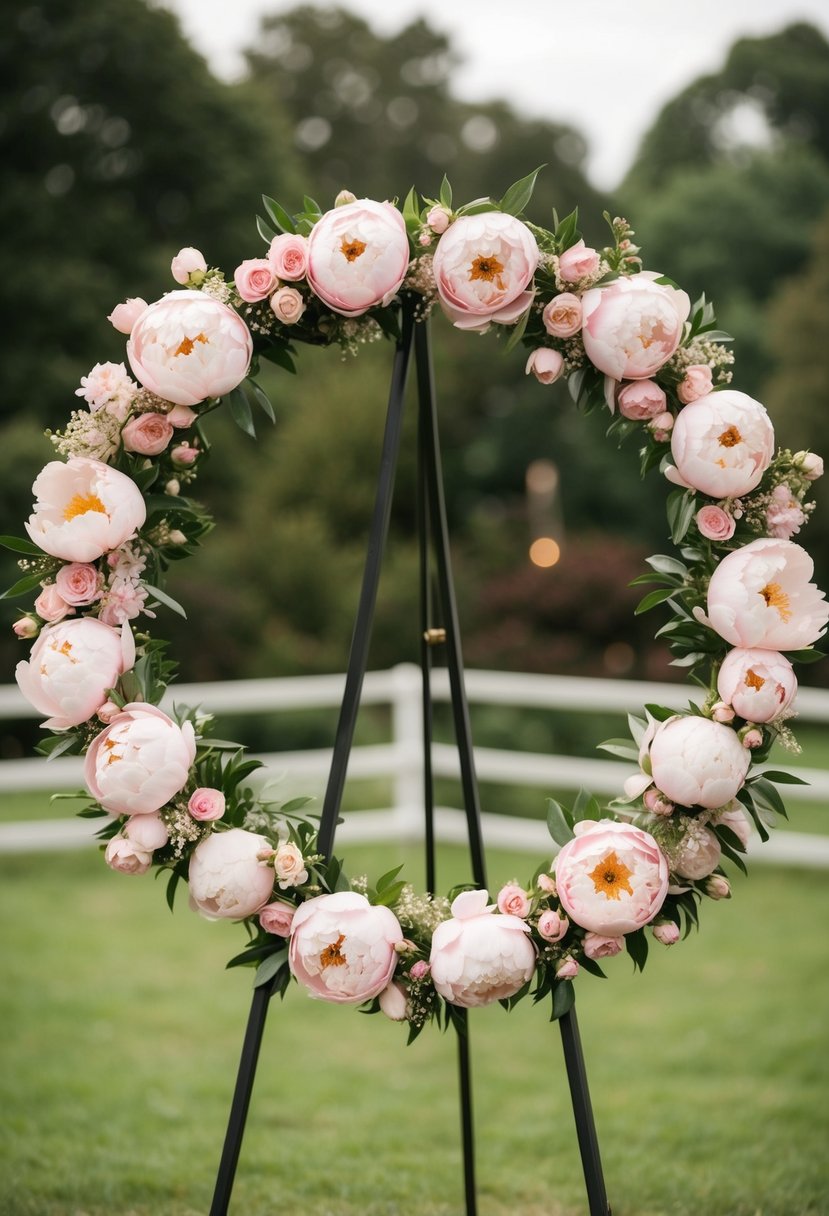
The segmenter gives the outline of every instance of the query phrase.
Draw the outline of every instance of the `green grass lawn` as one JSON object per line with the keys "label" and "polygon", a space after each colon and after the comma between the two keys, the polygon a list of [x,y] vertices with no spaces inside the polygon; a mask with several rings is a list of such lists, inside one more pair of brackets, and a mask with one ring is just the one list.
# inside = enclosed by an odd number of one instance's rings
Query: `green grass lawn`
{"label": "green grass lawn", "polygon": [[[0,913],[4,930],[0,1168],[1,1216],[203,1216],[209,1206],[250,995],[250,973],[222,970],[243,936],[237,926],[206,923],[181,905],[171,917],[153,877],[127,878],[109,872],[94,852],[0,859]],[[825,873],[755,868],[749,880],[735,879],[735,899],[703,907],[703,931],[670,950],[655,948],[644,974],[633,976],[627,959],[609,960],[607,982],[585,976],[577,981],[579,1016],[613,1216],[803,1216],[829,1212],[829,1029],[829,988],[825,928],[829,906]],[[455,1052],[453,1037],[429,1030],[409,1049],[400,1026],[311,1001],[295,989],[271,1010],[231,1212],[236,1216],[452,1216],[462,1211]],[[472,1012],[471,1025],[479,1159],[480,1216],[576,1216],[587,1211],[557,1028],[526,1003],[509,1016],[497,1008]],[[421,883],[419,859],[410,852],[366,848],[349,852],[347,868],[375,874],[406,856],[409,876]],[[536,859],[500,854],[491,858],[490,884],[531,873]],[[439,876],[441,888],[467,876],[462,851],[443,850]]]}

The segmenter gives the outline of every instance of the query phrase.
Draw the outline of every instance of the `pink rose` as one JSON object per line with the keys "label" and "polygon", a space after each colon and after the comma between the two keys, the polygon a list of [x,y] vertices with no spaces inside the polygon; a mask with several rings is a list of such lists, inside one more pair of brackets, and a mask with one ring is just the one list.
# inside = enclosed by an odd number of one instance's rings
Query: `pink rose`
{"label": "pink rose", "polygon": [[801,649],[812,645],[825,632],[829,611],[824,595],[810,580],[814,566],[809,554],[794,542],[761,537],[724,557],[714,571],[708,587],[708,619],[712,629],[734,646],[783,651]]}
{"label": "pink rose", "polygon": [[428,963],[424,960],[418,960],[411,968],[409,974],[412,980],[419,980],[423,979],[429,974],[430,968]]}
{"label": "pink rose", "polygon": [[145,456],[156,456],[166,449],[173,435],[174,430],[166,415],[150,412],[146,412],[134,416],[128,420],[121,432],[121,439],[124,449]]}
{"label": "pink rose", "polygon": [[183,247],[171,261],[171,272],[175,281],[182,285],[187,285],[193,275],[198,276],[198,282],[207,270],[207,263],[202,253],[194,247]]}
{"label": "pink rose", "polygon": [[450,221],[450,214],[449,210],[441,205],[436,205],[431,208],[427,214],[426,218],[426,222],[433,232],[439,235],[443,234],[448,228]]}
{"label": "pink rose", "polygon": [[85,782],[92,795],[104,809],[118,815],[150,814],[158,810],[186,786],[195,756],[196,746],[192,723],[188,721],[179,726],[160,710],[146,703],[129,703],[93,741],[86,754],[84,765]]}
{"label": "pink rose", "polygon": [[147,306],[147,302],[141,298],[128,298],[125,302],[118,304],[107,318],[116,330],[124,334],[129,334],[138,318]]}
{"label": "pink rose", "polygon": [[217,820],[224,815],[226,803],[225,796],[221,790],[211,787],[199,787],[191,795],[188,802],[188,810],[193,819],[202,822]]}
{"label": "pink rose", "polygon": [[541,347],[531,352],[525,367],[525,374],[533,373],[541,384],[551,384],[560,378],[564,370],[564,361],[562,356],[559,352],[547,347]]}
{"label": "pink rose", "polygon": [[56,575],[55,584],[58,591],[66,603],[78,606],[84,606],[92,603],[101,598],[103,582],[102,576],[96,566],[89,563],[74,562],[60,568]]}
{"label": "pink rose", "polygon": [[189,427],[198,417],[197,412],[193,410],[190,406],[182,405],[175,405],[166,415],[168,421],[174,428],[181,429]]}
{"label": "pink rose", "polygon": [[581,238],[578,242],[559,255],[558,264],[559,276],[563,281],[571,283],[593,277],[597,272],[600,265],[600,256],[595,249],[585,246],[585,241]]}
{"label": "pink rose", "polygon": [[723,875],[712,874],[708,879],[705,885],[705,893],[714,900],[727,899],[731,897],[731,889],[728,881]]}
{"label": "pink rose", "polygon": [[706,538],[714,541],[721,542],[728,540],[734,535],[736,525],[732,516],[720,507],[715,505],[705,505],[696,514],[695,519],[698,530]]}
{"label": "pink rose", "polygon": [[357,1004],[379,995],[388,985],[394,972],[397,960],[395,945],[403,939],[403,932],[395,916],[387,907],[370,905],[367,899],[358,893],[344,891],[307,900],[299,908],[294,918],[289,954],[289,969],[311,996],[341,1004]]}
{"label": "pink rose", "polygon": [[268,254],[268,260],[278,280],[295,281],[302,279],[306,275],[308,256],[308,239],[300,234],[286,234],[279,234],[271,243]]}
{"label": "pink rose", "polygon": [[576,977],[580,971],[579,963],[569,955],[565,955],[556,966],[555,974],[558,980],[570,980]]}
{"label": "pink rose", "polygon": [[727,726],[693,714],[675,716],[658,725],[650,744],[649,753],[653,780],[660,791],[670,800],[684,807],[700,806],[710,809],[720,807],[731,801],[743,785],[750,761],[734,730]]}
{"label": "pink rose", "polygon": [[91,562],[130,539],[145,522],[146,506],[140,490],[130,478],[101,462],[82,457],[74,457],[65,462],[55,461],[46,465],[34,482],[33,491],[36,497],[34,512],[25,526],[29,536],[45,553],[72,562]]}
{"label": "pink rose", "polygon": [[797,533],[808,518],[800,503],[786,484],[780,484],[772,492],[766,514],[766,522],[769,535],[776,538],[787,540]]}
{"label": "pink rose", "polygon": [[195,463],[200,454],[200,449],[185,443],[176,445],[171,451],[170,455],[172,462],[179,467],[190,467]]}
{"label": "pink rose", "polygon": [[653,919],[661,907],[668,889],[668,865],[655,840],[647,833],[629,824],[603,821],[583,821],[575,826],[575,837],[561,849],[556,859],[556,878],[561,905],[573,922],[594,933],[614,938],[635,930]]}
{"label": "pink rose", "polygon": [[533,298],[531,286],[540,255],[535,239],[528,227],[515,217],[499,212],[487,212],[474,216],[463,216],[450,225],[439,240],[433,259],[433,270],[439,298],[444,311],[456,328],[482,331],[492,322],[507,324],[514,323],[529,306]]}
{"label": "pink rose", "polygon": [[30,616],[25,616],[15,621],[12,627],[13,631],[17,637],[23,640],[29,640],[37,636],[39,629],[38,623]]}
{"label": "pink rose", "polygon": [[674,418],[670,411],[666,411],[649,420],[647,424],[654,438],[658,442],[667,442],[674,425]]}
{"label": "pink rose", "polygon": [[679,940],[680,932],[678,927],[673,921],[663,921],[653,925],[651,931],[655,939],[662,944],[666,946],[670,946],[674,944]]}
{"label": "pink rose", "polygon": [[620,413],[629,420],[642,421],[653,418],[664,412],[667,398],[663,389],[652,379],[643,379],[625,384],[620,388],[617,399]]}
{"label": "pink rose", "polygon": [[624,946],[621,937],[604,935],[593,932],[586,932],[583,943],[585,956],[592,960],[613,956],[619,953]]}
{"label": "pink rose", "polygon": [[128,818],[122,829],[122,834],[137,848],[151,852],[163,847],[168,843],[169,833],[166,825],[158,813],[134,815]]}
{"label": "pink rose", "polygon": [[141,848],[126,838],[120,835],[115,835],[107,844],[104,856],[107,865],[118,872],[130,875],[139,875],[147,872],[151,865],[152,855],[150,851]]}
{"label": "pink rose", "polygon": [[121,674],[131,668],[135,657],[134,644],[130,630],[118,631],[90,617],[82,617],[53,625],[42,630],[32,649],[29,661],[21,661],[16,667],[16,678],[22,694],[40,712],[49,715],[43,727],[54,730],[64,730],[88,721],[107,698],[107,691],[116,684]]}
{"label": "pink rose", "polygon": [[790,709],[796,696],[798,685],[792,665],[782,654],[774,650],[737,647],[731,650],[723,661],[717,676],[717,687],[720,697],[741,717],[750,722],[764,723],[773,721]]}
{"label": "pink rose", "polygon": [[198,844],[190,859],[188,878],[191,900],[201,914],[210,919],[242,920],[261,911],[271,898],[273,886],[273,870],[259,858],[261,853],[270,851],[268,842],[263,836],[238,828],[227,831],[214,831]]}
{"label": "pink rose", "polygon": [[296,288],[282,287],[277,290],[271,298],[270,304],[275,316],[284,324],[289,325],[294,324],[299,321],[306,308],[306,304],[302,295]]}
{"label": "pink rose", "polygon": [[274,868],[280,889],[299,886],[308,881],[308,874],[301,851],[295,844],[289,842],[279,845],[274,856]]}
{"label": "pink rose", "polygon": [[292,924],[297,906],[278,900],[265,906],[259,913],[259,922],[262,929],[269,933],[286,938],[290,936],[292,929]]}
{"label": "pink rose", "polygon": [[545,307],[542,314],[542,321],[547,332],[552,335],[563,339],[574,336],[581,329],[582,319],[582,306],[579,297],[570,293],[562,293],[551,300]]}
{"label": "pink rose", "polygon": [[188,290],[172,292],[148,307],[136,323],[127,344],[127,354],[134,373],[144,386],[159,396],[176,404],[193,406],[209,398],[221,396],[240,384],[247,374],[253,350],[251,336],[243,320],[228,306],[200,291]]}
{"label": "pink rose", "polygon": [[236,269],[234,273],[234,280],[237,291],[243,300],[250,303],[257,302],[266,298],[276,285],[276,277],[272,264],[268,259],[255,258],[244,260]]}
{"label": "pink rose", "polygon": [[55,584],[47,584],[43,589],[34,602],[34,610],[41,619],[49,623],[56,623],[69,615],[74,614],[74,609],[61,595]]}
{"label": "pink rose", "polygon": [[386,306],[395,297],[405,277],[409,260],[409,244],[403,217],[392,204],[363,199],[328,211],[314,226],[308,240],[307,280],[315,294],[335,312],[348,317],[359,316],[374,306]]}
{"label": "pink rose", "polygon": [[499,892],[497,899],[498,910],[503,914],[512,915],[523,919],[529,914],[531,902],[525,891],[515,884],[506,884]]}
{"label": "pink rose", "polygon": [[569,921],[567,917],[562,915],[556,910],[546,910],[540,915],[537,928],[541,937],[550,942],[558,942],[565,936],[569,928]]}
{"label": "pink rose", "polygon": [[696,364],[688,367],[684,376],[677,389],[677,395],[682,404],[688,404],[711,392],[712,388],[712,372],[710,366],[703,364]]}
{"label": "pink rose", "polygon": [[652,787],[646,790],[643,796],[643,802],[646,808],[653,814],[662,817],[668,817],[674,812],[674,804],[667,800],[658,789]]}
{"label": "pink rose", "polygon": [[379,1002],[381,1011],[392,1021],[406,1021],[408,1007],[407,995],[404,987],[397,982],[393,982],[379,993]]}
{"label": "pink rose", "polygon": [[698,399],[680,411],[672,434],[671,449],[676,468],[675,475],[668,471],[669,479],[719,499],[746,494],[758,485],[774,454],[774,431],[765,408],[746,394],[735,390],[725,389]]}
{"label": "pink rose", "polygon": [[452,919],[444,921],[433,932],[430,962],[433,982],[436,990],[447,1002],[465,1008],[481,1006],[512,996],[531,979],[535,969],[536,953],[529,935],[529,927],[523,919],[510,915],[493,915],[493,907],[487,905],[487,891],[464,891],[451,904]]}
{"label": "pink rose", "polygon": [[582,297],[583,319],[582,336],[588,358],[601,371],[617,380],[649,378],[664,365],[677,349],[682,337],[684,323],[690,313],[690,300],[686,293],[655,281],[661,276],[652,272],[643,272],[633,276],[619,278],[606,286],[591,289]]}
{"label": "pink rose", "polygon": [[751,750],[761,747],[763,743],[763,733],[757,727],[753,727],[747,730],[743,729],[740,733],[740,738],[744,748]]}

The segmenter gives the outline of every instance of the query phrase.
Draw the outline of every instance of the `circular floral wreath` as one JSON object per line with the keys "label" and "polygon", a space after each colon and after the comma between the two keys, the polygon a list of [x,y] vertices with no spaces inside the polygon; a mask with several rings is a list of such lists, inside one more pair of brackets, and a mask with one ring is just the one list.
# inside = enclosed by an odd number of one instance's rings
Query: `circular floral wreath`
{"label": "circular floral wreath", "polygon": [[[788,725],[797,688],[792,661],[813,661],[829,615],[807,552],[792,540],[813,510],[806,497],[824,465],[815,453],[775,450],[772,425],[762,404],[731,387],[733,357],[704,297],[695,304],[673,282],[643,268],[629,223],[606,215],[612,238],[602,250],[584,245],[574,212],[547,230],[522,219],[537,175],[531,173],[504,195],[455,207],[445,178],[437,200],[409,194],[402,207],[341,194],[325,214],[310,198],[295,216],[267,196],[258,226],[267,255],[244,260],[230,282],[194,248],[182,249],[171,264],[177,288],[151,304],[134,298],[116,306],[108,320],[127,337],[128,364],[96,364],[75,392],[85,403],[51,439],[59,457],[37,475],[27,538],[1,538],[20,558],[22,576],[7,596],[39,590],[34,606],[13,625],[20,639],[37,639],[15,674],[23,694],[46,718],[45,754],[85,753],[86,817],[107,817],[99,833],[108,866],[128,875],[166,869],[170,907],[180,879],[189,882],[191,906],[207,917],[241,921],[250,941],[230,965],[249,964],[281,994],[293,976],[315,997],[384,1011],[416,1035],[429,1019],[447,1022],[456,1008],[550,996],[554,1018],[568,1009],[579,969],[601,974],[598,960],[626,949],[638,968],[646,961],[648,937],[670,946],[696,923],[700,899],[729,897],[724,857],[742,867],[752,820],[762,839],[785,808],[774,783],[797,780],[786,773],[758,770],[776,739],[797,749]],[[704,703],[677,714],[654,704],[630,721],[633,738],[600,745],[640,766],[608,808],[583,793],[571,810],[550,801],[548,824],[558,852],[527,884],[508,883],[490,904],[487,891],[462,889],[450,899],[416,892],[392,871],[375,882],[346,879],[339,861],[321,856],[306,799],[274,805],[246,784],[257,766],[238,745],[210,740],[208,719],[183,709],[175,720],[157,708],[174,668],[142,622],[161,606],[182,611],[162,588],[167,567],[194,550],[212,522],[188,491],[208,451],[204,416],[225,401],[238,425],[253,435],[252,405],[274,414],[254,376],[261,357],[293,370],[294,343],[338,344],[346,350],[396,332],[404,298],[422,322],[437,303],[457,329],[501,332],[530,348],[525,370],[546,385],[564,377],[580,409],[608,408],[612,438],[638,437],[643,474],[655,467],[675,485],[666,508],[676,555],[653,555],[638,583],[653,584],[636,611],[667,605],[671,616],[660,630],[675,658],[706,691]]]}

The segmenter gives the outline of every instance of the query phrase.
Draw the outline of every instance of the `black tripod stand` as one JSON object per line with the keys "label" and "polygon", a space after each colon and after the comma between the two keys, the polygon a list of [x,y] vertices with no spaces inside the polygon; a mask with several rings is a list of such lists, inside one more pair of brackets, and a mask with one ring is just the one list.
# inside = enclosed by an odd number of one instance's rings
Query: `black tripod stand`
{"label": "black tripod stand", "polygon": [[[418,389],[418,529],[420,548],[420,587],[422,698],[424,751],[426,886],[433,893],[435,886],[434,798],[431,757],[432,721],[431,673],[434,648],[445,647],[473,880],[478,888],[487,887],[480,812],[463,669],[443,488],[434,381],[427,323],[415,323],[412,307],[403,308],[402,332],[395,351],[377,493],[369,534],[368,549],[331,766],[320,822],[318,852],[331,857],[367,661],[378,586],[388,529],[409,367],[414,349]],[[210,1216],[227,1216],[263,1032],[273,984],[255,988]],[[610,1216],[575,1012],[573,1008],[559,1019],[562,1041],[591,1216]],[[476,1216],[475,1152],[467,1011],[458,1010],[457,1029],[466,1216]]]}

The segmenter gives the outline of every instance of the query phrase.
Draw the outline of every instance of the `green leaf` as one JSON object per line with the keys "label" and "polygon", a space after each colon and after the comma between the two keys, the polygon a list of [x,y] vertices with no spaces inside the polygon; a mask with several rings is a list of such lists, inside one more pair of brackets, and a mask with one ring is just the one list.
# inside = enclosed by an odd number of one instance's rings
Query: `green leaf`
{"label": "green leaf", "polygon": [[309,796],[299,796],[283,804],[280,808],[280,814],[290,815],[302,809],[314,800]]}
{"label": "green leaf", "polygon": [[174,599],[165,592],[155,586],[145,583],[144,585],[149,593],[155,597],[160,602],[185,619],[187,619],[186,613],[183,607]]}
{"label": "green leaf", "polygon": [[441,205],[451,210],[453,194],[452,188],[447,176],[445,174],[441,183],[439,194],[439,200]]}
{"label": "green leaf", "polygon": [[0,545],[12,551],[28,555],[43,556],[43,551],[37,546],[30,541],[26,539],[8,535],[2,535],[0,538]]}
{"label": "green leaf", "polygon": [[612,755],[638,763],[639,756],[638,749],[631,744],[630,740],[620,739],[610,739],[597,744],[597,750],[602,750]]}
{"label": "green leaf", "polygon": [[391,885],[403,868],[403,862],[401,864],[383,874],[376,882],[376,889],[378,893],[384,890]]}
{"label": "green leaf", "polygon": [[675,575],[684,580],[688,573],[688,567],[676,558],[668,555],[657,554],[649,556],[646,560],[647,564],[655,571],[661,574],[671,575]]}
{"label": "green leaf", "polygon": [[291,374],[296,374],[296,367],[290,351],[284,346],[275,344],[262,350],[262,357],[282,368]]}
{"label": "green leaf", "polygon": [[510,351],[519,343],[526,329],[532,308],[531,304],[521,315],[512,327],[506,345],[505,350]]}
{"label": "green leaf", "polygon": [[413,186],[409,191],[404,201],[402,212],[408,234],[414,234],[421,226],[418,195]]}
{"label": "green leaf", "polygon": [[676,592],[676,587],[669,587],[654,590],[645,595],[642,600],[638,603],[634,611],[634,615],[641,615],[648,611],[652,608],[670,599]]}
{"label": "green leaf", "polygon": [[530,201],[533,193],[537,176],[544,164],[512,185],[497,205],[499,210],[511,215],[518,216],[523,212]]}
{"label": "green leaf", "polygon": [[672,542],[679,544],[687,532],[695,513],[696,503],[695,490],[676,490],[669,496],[667,506],[667,513]]}
{"label": "green leaf", "polygon": [[761,775],[765,780],[781,784],[791,784],[808,786],[810,783],[797,775],[777,770],[764,770]]}
{"label": "green leaf", "polygon": [[255,428],[253,422],[251,407],[245,394],[241,388],[237,386],[228,393],[225,398],[228,403],[232,417],[238,426],[252,438],[256,438]]}
{"label": "green leaf", "polygon": [[374,901],[374,905],[392,907],[397,901],[407,883],[400,881],[389,886],[381,892],[377,892],[376,897]]}
{"label": "green leaf", "polygon": [[8,599],[23,595],[40,585],[45,573],[41,571],[37,573],[29,573],[21,578],[4,592],[0,595],[0,599]]}
{"label": "green leaf", "polygon": [[558,1020],[574,1006],[575,994],[572,982],[568,980],[556,981],[553,991],[552,1016],[551,1020]]}
{"label": "green leaf", "polygon": [[579,961],[579,966],[589,973],[599,978],[606,979],[607,975],[601,967],[596,961],[584,955]]}
{"label": "green leaf", "polygon": [[644,930],[640,928],[634,932],[626,934],[624,939],[627,952],[633,960],[635,969],[642,970],[647,959],[649,945],[647,937]]}
{"label": "green leaf", "polygon": [[547,828],[553,840],[562,847],[575,837],[572,826],[573,820],[571,814],[560,804],[553,799],[547,799]]}
{"label": "green leaf", "polygon": [[270,955],[261,963],[256,972],[254,980],[254,988],[262,987],[274,979],[283,966],[287,966],[288,950],[286,947]]}
{"label": "green leaf", "polygon": [[797,662],[805,664],[809,664],[817,662],[826,657],[824,653],[812,648],[784,652],[785,656],[792,662]]}
{"label": "green leaf", "polygon": [[600,818],[601,814],[601,809],[598,802],[595,797],[582,787],[579,791],[573,809],[572,815],[574,823],[588,819],[593,820]]}
{"label": "green leaf", "polygon": [[276,238],[277,234],[261,217],[257,215],[256,220],[257,229],[263,240],[270,244],[272,240]]}
{"label": "green leaf", "polygon": [[317,201],[310,196],[305,195],[303,199],[303,206],[306,214],[319,218],[322,216],[322,210]]}
{"label": "green leaf", "polygon": [[171,873],[167,884],[166,893],[166,901],[170,911],[173,911],[176,889],[181,878],[180,874],[175,870]]}
{"label": "green leaf", "polygon": [[296,226],[290,214],[275,200],[269,196],[263,195],[262,200],[267,213],[271,220],[281,232],[293,234],[296,233]]}
{"label": "green leaf", "polygon": [[276,423],[275,414],[269,398],[262,388],[253,379],[249,378],[247,382],[252,390],[256,400],[271,422]]}
{"label": "green leaf", "polygon": [[787,812],[781,796],[773,784],[762,777],[757,777],[746,783],[751,789],[755,801],[765,805],[784,818],[788,818]]}
{"label": "green leaf", "polygon": [[645,707],[652,717],[659,722],[664,722],[669,718],[675,716],[677,711],[654,703],[648,703]]}

